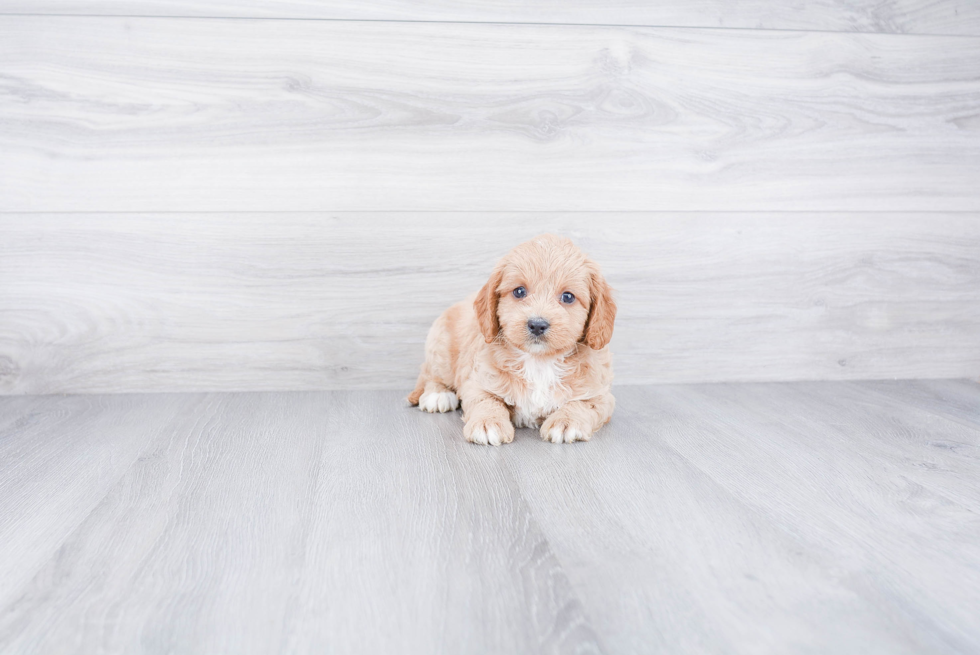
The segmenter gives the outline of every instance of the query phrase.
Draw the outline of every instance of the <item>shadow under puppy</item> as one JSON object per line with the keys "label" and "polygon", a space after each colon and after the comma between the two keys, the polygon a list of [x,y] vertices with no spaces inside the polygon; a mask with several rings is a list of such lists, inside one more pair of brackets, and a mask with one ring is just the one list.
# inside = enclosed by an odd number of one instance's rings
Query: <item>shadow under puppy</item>
{"label": "shadow under puppy", "polygon": [[472,443],[498,445],[513,441],[516,426],[539,428],[542,439],[557,443],[588,440],[597,429],[609,421],[616,402],[610,392],[613,375],[608,343],[612,335],[616,310],[611,291],[596,264],[567,239],[551,235],[543,235],[517,246],[499,261],[482,290],[446,310],[432,325],[426,341],[426,358],[409,402],[427,412],[449,412],[462,402],[465,438]]}

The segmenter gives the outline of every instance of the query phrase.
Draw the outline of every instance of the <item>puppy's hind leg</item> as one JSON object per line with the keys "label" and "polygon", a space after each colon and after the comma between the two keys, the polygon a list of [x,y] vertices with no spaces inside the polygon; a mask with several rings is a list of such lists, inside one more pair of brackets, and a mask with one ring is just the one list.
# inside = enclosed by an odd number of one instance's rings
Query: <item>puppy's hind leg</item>
{"label": "puppy's hind leg", "polygon": [[447,412],[455,410],[459,404],[457,395],[445,384],[453,379],[453,370],[452,343],[453,335],[452,326],[455,322],[454,316],[458,311],[455,306],[445,311],[432,325],[426,339],[425,357],[415,389],[408,397],[408,402],[418,405],[421,410],[429,412]]}
{"label": "puppy's hind leg", "polygon": [[412,405],[418,405],[419,401],[425,390],[425,384],[428,378],[423,372],[418,378],[415,389],[407,396],[406,400]]}
{"label": "puppy's hind leg", "polygon": [[408,397],[408,401],[413,404],[418,404],[420,410],[432,413],[439,412],[449,412],[457,409],[459,402],[456,394],[439,381],[428,377],[423,372],[420,376],[415,389]]}

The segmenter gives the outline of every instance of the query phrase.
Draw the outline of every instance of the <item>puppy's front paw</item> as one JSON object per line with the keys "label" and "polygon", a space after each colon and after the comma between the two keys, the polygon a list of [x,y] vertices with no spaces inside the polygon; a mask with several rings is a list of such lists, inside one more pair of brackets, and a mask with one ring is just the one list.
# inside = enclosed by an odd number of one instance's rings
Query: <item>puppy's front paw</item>
{"label": "puppy's front paw", "polygon": [[496,446],[513,441],[515,432],[513,424],[509,421],[501,421],[495,418],[487,418],[473,417],[468,420],[464,426],[464,435],[468,442],[483,445],[492,445]]}
{"label": "puppy's front paw", "polygon": [[433,392],[425,394],[419,399],[419,406],[420,410],[432,413],[439,412],[447,412],[455,410],[458,406],[458,399],[455,393],[448,391],[442,392]]}
{"label": "puppy's front paw", "polygon": [[541,439],[555,443],[571,443],[577,441],[588,441],[592,435],[591,426],[566,416],[562,416],[560,412],[556,412],[545,421],[540,430]]}

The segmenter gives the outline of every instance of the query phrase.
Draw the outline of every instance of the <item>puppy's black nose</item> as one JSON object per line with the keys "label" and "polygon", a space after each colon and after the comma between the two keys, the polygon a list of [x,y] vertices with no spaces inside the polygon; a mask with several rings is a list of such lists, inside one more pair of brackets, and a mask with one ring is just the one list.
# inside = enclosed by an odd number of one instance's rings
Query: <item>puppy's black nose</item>
{"label": "puppy's black nose", "polygon": [[527,321],[528,330],[535,336],[541,336],[547,331],[550,326],[549,322],[541,318],[532,318]]}

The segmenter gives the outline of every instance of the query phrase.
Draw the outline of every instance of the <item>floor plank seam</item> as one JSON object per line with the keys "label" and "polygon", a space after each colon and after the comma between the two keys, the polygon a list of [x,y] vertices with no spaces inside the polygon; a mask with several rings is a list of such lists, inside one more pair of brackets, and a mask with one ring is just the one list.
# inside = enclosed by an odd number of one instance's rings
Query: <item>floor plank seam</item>
{"label": "floor plank seam", "polygon": [[[899,406],[909,408],[916,411],[924,416],[928,416],[950,421],[956,424],[969,429],[974,432],[980,433],[980,424],[963,419],[953,414],[940,412],[928,409],[918,404],[914,405],[907,405],[902,403],[901,400],[892,396],[885,391],[873,387],[861,386],[860,388],[869,392],[875,396],[880,398],[887,402],[890,406]],[[977,400],[978,404],[978,418],[980,418],[980,386],[978,386],[977,392],[978,396]],[[850,384],[865,382],[870,381],[855,380],[853,381],[846,381]]]}
{"label": "floor plank seam", "polygon": [[[34,584],[37,579],[53,561],[58,560],[66,545],[70,543],[86,526],[89,521],[105,504],[110,495],[120,488],[123,482],[136,468],[144,456],[168,431],[173,432],[174,428],[173,423],[167,423],[161,427],[155,435],[147,440],[134,454],[129,464],[116,475],[113,482],[105,487],[105,491],[80,517],[74,526],[57,543],[57,547],[52,550],[51,557],[38,562],[32,574],[6,607],[0,608],[0,615],[11,610],[24,598],[27,592]],[[207,396],[199,393],[182,393],[178,395],[193,395],[204,396],[196,403],[187,408],[187,412],[191,413],[199,408],[201,404],[207,401]],[[86,394],[52,394],[47,397],[57,395],[88,395]],[[135,395],[133,394],[104,394],[113,396],[118,395]],[[160,395],[158,394],[134,394],[138,395]],[[174,420],[180,420],[178,415]],[[91,394],[95,396],[103,394]]]}
{"label": "floor plank seam", "polygon": [[[572,580],[567,571],[567,566],[556,550],[529,502],[527,500],[509,461],[501,456],[498,460],[502,472],[512,488],[516,493],[519,501],[529,520],[540,535],[548,554],[558,564],[559,570],[568,588],[572,591],[571,598],[584,620],[584,626],[592,637],[602,653],[609,652],[604,646],[595,622],[583,600],[583,592]],[[459,437],[463,437],[461,431]]]}

